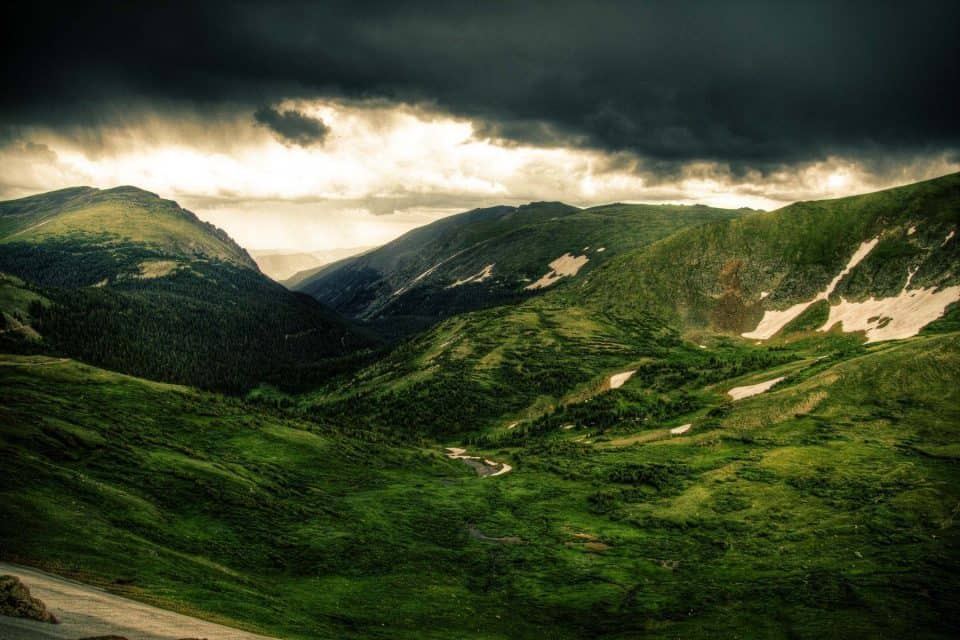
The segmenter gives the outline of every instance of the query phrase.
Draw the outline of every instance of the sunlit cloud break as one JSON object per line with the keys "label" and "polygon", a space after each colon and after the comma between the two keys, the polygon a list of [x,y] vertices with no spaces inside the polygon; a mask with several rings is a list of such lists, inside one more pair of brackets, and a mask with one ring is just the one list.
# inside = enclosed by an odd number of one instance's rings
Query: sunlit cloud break
{"label": "sunlit cloud break", "polygon": [[896,163],[894,170],[877,171],[858,159],[835,156],[767,171],[736,171],[720,162],[687,161],[668,172],[651,169],[639,156],[574,146],[535,146],[486,137],[483,123],[402,103],[316,100],[283,102],[251,112],[247,110],[226,111],[216,119],[184,111],[133,114],[114,123],[65,128],[21,126],[0,150],[2,197],[10,198],[77,184],[104,187],[130,183],[176,200],[223,228],[249,248],[325,249],[379,244],[421,224],[473,207],[557,199],[581,206],[617,201],[689,203],[770,209],[796,200],[843,196],[944,174],[960,168],[956,158],[944,153],[909,158]]}

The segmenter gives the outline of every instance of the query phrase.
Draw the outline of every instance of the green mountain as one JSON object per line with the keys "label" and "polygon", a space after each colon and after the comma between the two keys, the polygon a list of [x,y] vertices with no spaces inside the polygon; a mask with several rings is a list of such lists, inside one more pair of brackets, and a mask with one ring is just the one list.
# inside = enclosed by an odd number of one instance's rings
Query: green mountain
{"label": "green mountain", "polygon": [[0,271],[8,274],[0,284],[4,324],[2,338],[10,349],[64,354],[121,371],[156,379],[222,390],[241,390],[266,379],[292,384],[322,376],[330,360],[372,344],[371,339],[307,296],[291,293],[262,275],[248,254],[221,231],[170,201],[131,186],[107,190],[76,188],[0,203]]}
{"label": "green mountain", "polygon": [[[719,365],[727,377],[766,366],[784,356],[780,350],[785,341],[803,338],[823,355],[835,349],[861,349],[863,341],[913,335],[948,312],[954,318],[960,297],[960,244],[954,233],[960,225],[960,173],[936,180],[864,196],[795,205],[770,213],[758,213],[683,230],[645,248],[619,255],[572,284],[513,306],[499,307],[448,319],[355,376],[314,394],[309,403],[344,419],[392,429],[398,422],[431,434],[475,431],[539,416],[570,399],[595,393],[616,370],[652,370],[650,376],[666,375],[705,382],[708,370]],[[771,340],[755,334],[760,329],[777,328]],[[860,262],[847,270],[856,255]]]}
{"label": "green mountain", "polygon": [[[615,256],[567,283],[521,301],[449,317],[368,362],[298,394],[262,384],[242,399],[125,376],[67,359],[33,355],[0,355],[0,559],[44,567],[131,597],[284,638],[810,638],[952,638],[960,631],[960,529],[956,524],[960,492],[960,258],[960,174],[856,198],[796,204],[772,213],[749,213],[692,226]],[[36,288],[10,275],[0,281],[0,301],[18,315],[8,329],[20,345],[47,338],[43,309],[57,306],[61,288]],[[124,291],[120,276],[94,291]]]}
{"label": "green mountain", "polygon": [[518,302],[584,276],[621,253],[642,247],[684,228],[739,216],[745,212],[696,206],[609,205],[583,210],[560,203],[541,202],[518,207],[496,207],[465,212],[414,230],[380,248],[291,279],[287,285],[307,293],[345,315],[368,322],[388,335],[408,334],[449,316],[502,304]]}
{"label": "green mountain", "polygon": [[[69,238],[73,243],[71,249],[78,251],[82,248],[106,250],[115,256],[116,273],[104,273],[111,278],[121,274],[123,265],[119,260],[133,253],[134,247],[154,252],[184,263],[194,260],[215,260],[241,267],[257,268],[252,258],[221,230],[200,220],[193,214],[171,201],[134,187],[125,186],[107,190],[84,187],[71,188],[0,203],[0,242],[6,245],[28,244],[43,247],[46,251]],[[70,265],[81,272],[77,274],[43,274],[43,278],[71,284],[89,285],[90,264],[79,262]],[[154,274],[173,266],[146,264],[140,270]],[[69,259],[65,251],[60,260]]]}
{"label": "green mountain", "polygon": [[[577,291],[586,307],[629,316],[654,311],[675,326],[745,334],[762,340],[777,334],[796,313],[832,312],[831,322],[846,314],[845,330],[861,327],[870,339],[907,336],[939,316],[946,306],[960,298],[960,240],[955,236],[960,224],[960,173],[938,179],[861,196],[817,202],[801,202],[773,212],[759,214],[674,235],[646,251],[624,256]],[[854,318],[858,310],[877,314],[872,323]],[[862,304],[871,299],[885,304]]]}

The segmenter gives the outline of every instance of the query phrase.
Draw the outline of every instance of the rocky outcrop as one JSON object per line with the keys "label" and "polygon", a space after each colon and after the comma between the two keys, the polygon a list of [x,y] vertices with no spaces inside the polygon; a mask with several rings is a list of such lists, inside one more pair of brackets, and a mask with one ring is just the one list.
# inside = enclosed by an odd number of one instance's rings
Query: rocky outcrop
{"label": "rocky outcrop", "polygon": [[29,619],[56,624],[58,621],[54,615],[48,611],[44,603],[40,600],[31,596],[29,588],[20,581],[17,577],[3,574],[0,578],[0,615]]}

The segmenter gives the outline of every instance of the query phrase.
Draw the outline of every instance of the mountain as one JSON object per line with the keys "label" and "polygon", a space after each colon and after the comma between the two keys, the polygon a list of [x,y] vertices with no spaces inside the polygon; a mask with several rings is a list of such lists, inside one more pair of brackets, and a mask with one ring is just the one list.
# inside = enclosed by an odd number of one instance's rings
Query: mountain
{"label": "mountain", "polygon": [[[874,194],[792,205],[771,213],[745,213],[690,227],[616,256],[577,278],[519,302],[459,314],[299,393],[262,384],[241,399],[119,374],[59,356],[0,354],[0,559],[46,568],[130,597],[284,638],[729,638],[953,638],[960,629],[960,529],[955,524],[960,495],[960,271],[960,178],[959,174]],[[0,279],[0,300],[20,324],[9,328],[20,346],[49,337],[43,309],[60,305],[58,287],[36,287],[13,275]],[[126,277],[117,276],[92,291],[122,291]],[[137,318],[120,312],[119,328]]]}
{"label": "mountain", "polygon": [[560,203],[542,202],[516,207],[491,207],[452,216],[412,231],[382,247],[287,284],[314,297],[347,316],[368,322],[385,333],[407,334],[459,313],[524,300],[568,281],[576,281],[619,254],[649,244],[683,228],[740,216],[745,212],[696,206],[609,205],[583,210]]}
{"label": "mountain", "polygon": [[844,331],[864,330],[869,340],[913,336],[921,327],[941,316],[945,308],[960,298],[960,250],[960,173],[933,180],[865,195],[825,201],[797,203],[771,213],[762,213],[677,234],[645,251],[621,257],[598,277],[584,282],[575,295],[582,296],[584,306],[630,317],[654,311],[675,326],[726,332],[762,341],[782,333],[792,321],[811,323],[826,330],[842,320]]}
{"label": "mountain", "polygon": [[957,313],[960,296],[960,173],[935,180],[863,196],[791,205],[775,212],[751,214],[683,230],[646,247],[619,255],[578,280],[517,305],[484,310],[447,319],[337,387],[316,392],[311,402],[341,419],[379,425],[386,430],[402,423],[431,434],[469,433],[542,415],[572,398],[592,395],[614,373],[650,366],[650,385],[661,375],[675,376],[676,381],[720,379],[764,367],[788,357],[782,345],[796,339],[811,356],[864,350],[867,341],[914,336],[930,323],[950,325]]}
{"label": "mountain", "polygon": [[241,390],[268,378],[289,383],[321,375],[331,360],[373,344],[370,338],[306,295],[292,293],[265,277],[247,253],[224,233],[173,202],[133,187],[103,190],[81,187],[0,203],[0,271],[9,275],[3,279],[4,341],[18,350],[58,352],[127,373],[206,388]]}
{"label": "mountain", "polygon": [[280,250],[253,250],[249,252],[262,271],[273,279],[284,284],[289,287],[289,282],[305,274],[314,272],[323,266],[368,251],[371,247],[355,247],[323,251],[301,252],[295,252]]}
{"label": "mountain", "polygon": [[281,281],[294,275],[299,272],[320,266],[323,262],[311,253],[299,252],[263,251],[250,251],[251,255],[259,269],[276,281]]}
{"label": "mountain", "polygon": [[[371,247],[367,248],[345,249],[332,251],[324,255],[335,259],[325,260],[323,264],[299,271],[280,282],[289,289],[297,291],[302,283],[317,277],[326,272],[339,268],[340,266],[349,262],[354,258],[376,249],[378,247]],[[348,253],[348,255],[337,255],[339,252]]]}
{"label": "mountain", "polygon": [[[0,203],[0,241],[8,247],[22,244],[41,247],[42,252],[48,254],[69,242],[72,246],[47,259],[54,268],[65,267],[67,262],[84,250],[93,253],[107,248],[113,259],[101,258],[102,262],[112,262],[114,270],[104,275],[115,276],[131,264],[134,247],[183,260],[215,260],[235,266],[255,269],[256,265],[248,254],[222,231],[198,218],[175,203],[134,187],[125,186],[107,190],[84,187],[71,188]],[[77,273],[44,274],[43,279],[59,283],[87,285],[95,264],[75,259],[69,264]],[[153,272],[166,269],[169,265],[150,265],[141,269]]]}

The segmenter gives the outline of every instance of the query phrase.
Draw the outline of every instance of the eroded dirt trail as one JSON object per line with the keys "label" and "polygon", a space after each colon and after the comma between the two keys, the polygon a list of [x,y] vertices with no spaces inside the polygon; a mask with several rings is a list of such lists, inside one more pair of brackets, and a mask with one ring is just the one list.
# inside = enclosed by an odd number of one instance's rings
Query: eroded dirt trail
{"label": "eroded dirt trail", "polygon": [[94,636],[114,635],[134,640],[172,640],[180,638],[204,638],[208,640],[273,640],[268,637],[238,630],[159,608],[108,593],[98,588],[34,569],[0,562],[0,574],[15,575],[31,590],[31,595],[43,601],[51,612],[60,620],[60,625],[0,616],[0,637],[4,640],[72,640]]}

